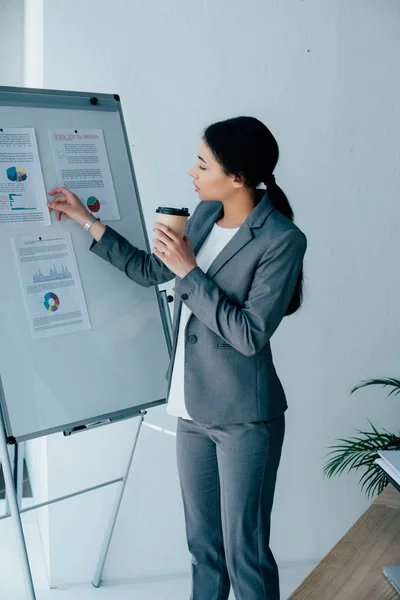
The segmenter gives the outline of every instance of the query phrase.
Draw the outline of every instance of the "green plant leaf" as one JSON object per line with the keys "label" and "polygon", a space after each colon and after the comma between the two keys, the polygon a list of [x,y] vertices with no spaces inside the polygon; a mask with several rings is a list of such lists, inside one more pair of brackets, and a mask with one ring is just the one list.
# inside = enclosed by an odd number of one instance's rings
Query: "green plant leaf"
{"label": "green plant leaf", "polygon": [[[359,481],[362,490],[369,496],[382,491],[389,481],[385,473],[375,462],[378,456],[378,451],[393,448],[400,449],[400,433],[396,435],[384,429],[380,431],[368,420],[371,431],[356,430],[357,435],[347,438],[337,438],[337,444],[328,447],[332,450],[325,456],[327,460],[323,468],[324,477],[329,478],[340,475],[346,471],[350,472],[356,470],[363,471]],[[394,388],[389,392],[388,396],[400,394],[400,380],[393,378],[379,378],[362,381],[351,390],[351,394],[361,388],[373,385],[378,385]]]}
{"label": "green plant leaf", "polygon": [[331,446],[329,451],[326,456],[327,460],[323,468],[323,473],[326,478],[331,478],[340,475],[345,471],[349,472],[360,469],[364,471],[359,481],[361,488],[367,496],[371,496],[376,492],[380,493],[388,483],[388,479],[383,471],[374,462],[378,456],[378,450],[384,450],[389,444],[400,443],[400,437],[385,430],[380,431],[369,421],[372,431],[366,431],[356,430],[358,435],[348,438],[340,438],[336,441],[342,442]]}
{"label": "green plant leaf", "polygon": [[366,471],[360,480],[361,490],[365,492],[368,498],[377,493],[379,494],[386,486],[388,484],[389,480],[383,470],[377,465],[371,465],[371,468]]}
{"label": "green plant leaf", "polygon": [[388,386],[393,387],[393,390],[389,393],[387,397],[393,394],[396,395],[400,393],[400,380],[392,378],[381,378],[379,379],[372,379],[365,381],[363,381],[352,389],[350,393],[352,393],[361,388],[373,385],[380,385],[384,387]]}

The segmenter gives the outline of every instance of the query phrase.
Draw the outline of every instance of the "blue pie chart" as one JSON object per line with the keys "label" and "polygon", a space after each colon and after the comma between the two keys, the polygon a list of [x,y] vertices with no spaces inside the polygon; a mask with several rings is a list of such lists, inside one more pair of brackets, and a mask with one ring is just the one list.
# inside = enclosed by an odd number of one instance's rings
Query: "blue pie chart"
{"label": "blue pie chart", "polygon": [[44,305],[46,309],[50,312],[54,312],[57,311],[60,305],[60,301],[56,294],[52,292],[48,292],[44,297]]}

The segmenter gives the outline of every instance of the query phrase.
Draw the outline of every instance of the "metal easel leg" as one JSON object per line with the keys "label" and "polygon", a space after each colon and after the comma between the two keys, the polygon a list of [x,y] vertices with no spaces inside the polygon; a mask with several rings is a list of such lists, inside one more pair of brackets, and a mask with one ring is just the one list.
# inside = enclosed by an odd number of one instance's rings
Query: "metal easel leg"
{"label": "metal easel leg", "polygon": [[[8,453],[10,460],[10,464],[15,466],[15,454],[16,450],[15,449],[15,445],[10,445],[12,446],[7,446]],[[8,515],[10,514],[10,509],[7,494],[7,490],[5,490],[5,514]]]}
{"label": "metal easel leg", "polygon": [[14,450],[14,455],[13,459],[14,467],[14,471],[13,475],[14,481],[14,485],[16,490],[18,505],[20,509],[22,508],[23,488],[23,467],[24,455],[25,443],[23,442],[21,443],[17,443],[12,446]]}
{"label": "metal easel leg", "polygon": [[146,411],[141,411],[141,418],[137,430],[132,449],[131,450],[126,470],[122,483],[120,491],[118,493],[106,533],[104,540],[95,574],[92,580],[92,585],[97,588],[100,586],[101,578],[107,556],[115,526],[121,504],[130,470],[139,435]]}
{"label": "metal easel leg", "polygon": [[8,452],[4,419],[0,406],[0,458],[2,463],[7,497],[11,515],[13,522],[23,573],[26,591],[26,598],[29,600],[36,600],[36,598],[25,540],[17,498],[16,490],[14,484],[12,468]]}

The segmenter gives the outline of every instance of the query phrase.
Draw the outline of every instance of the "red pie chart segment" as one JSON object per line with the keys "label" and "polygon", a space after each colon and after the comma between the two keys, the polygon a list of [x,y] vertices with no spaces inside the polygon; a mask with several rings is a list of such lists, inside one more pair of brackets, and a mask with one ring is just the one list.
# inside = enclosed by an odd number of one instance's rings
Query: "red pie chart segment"
{"label": "red pie chart segment", "polygon": [[100,204],[99,200],[95,197],[94,196],[90,196],[87,201],[87,205],[90,211],[95,213],[99,211],[100,209]]}

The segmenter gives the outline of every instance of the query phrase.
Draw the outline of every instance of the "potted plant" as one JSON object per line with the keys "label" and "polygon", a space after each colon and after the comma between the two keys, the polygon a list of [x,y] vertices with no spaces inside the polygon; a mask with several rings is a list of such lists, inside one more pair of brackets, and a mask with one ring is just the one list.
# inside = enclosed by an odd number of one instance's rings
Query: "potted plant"
{"label": "potted plant", "polygon": [[[385,473],[374,461],[379,457],[378,451],[400,449],[400,433],[391,433],[384,429],[380,431],[369,421],[372,431],[365,431],[355,430],[359,435],[348,438],[338,438],[338,444],[330,446],[331,450],[326,456],[327,460],[323,468],[324,475],[328,478],[347,472],[360,469],[363,473],[360,479],[361,490],[365,490],[367,497],[371,497],[375,493],[379,494],[386,486],[389,481]],[[372,385],[388,386],[393,388],[387,396],[400,394],[400,380],[389,378],[365,380],[351,390],[351,394],[361,388]]]}

